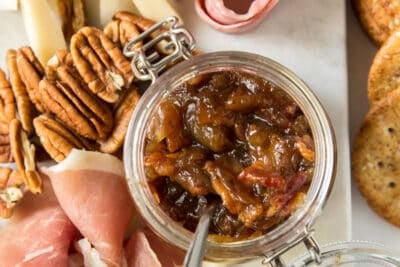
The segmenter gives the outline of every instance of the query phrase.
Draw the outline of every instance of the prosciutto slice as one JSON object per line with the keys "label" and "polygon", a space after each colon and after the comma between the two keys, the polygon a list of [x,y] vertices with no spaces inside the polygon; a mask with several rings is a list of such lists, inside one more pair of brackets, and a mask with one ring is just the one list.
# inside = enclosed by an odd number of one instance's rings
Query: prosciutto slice
{"label": "prosciutto slice", "polygon": [[255,0],[251,3],[247,12],[243,14],[239,14],[225,5],[224,0],[195,0],[195,8],[201,19],[202,19],[215,29],[226,32],[240,32],[255,26],[262,21],[269,12],[280,0]]}
{"label": "prosciutto slice", "polygon": [[92,152],[77,150],[73,150],[64,161],[56,165],[45,170],[50,178],[54,191],[61,206],[73,223],[81,233],[99,253],[101,259],[110,266],[121,266],[123,257],[123,243],[124,235],[133,214],[133,202],[130,196],[124,177],[123,165],[120,160],[110,155],[97,152]]}
{"label": "prosciutto slice", "polygon": [[34,196],[30,193],[27,194],[17,208],[11,223],[0,229],[0,266],[5,267],[51,267],[55,266],[64,267],[68,267],[68,251],[72,242],[77,237],[78,232],[55,200],[49,182],[44,178],[44,193],[39,196]]}
{"label": "prosciutto slice", "polygon": [[56,207],[60,208],[49,179],[48,177],[41,173],[41,175],[43,182],[43,191],[40,195],[29,192],[28,191],[19,204],[16,207],[13,216],[9,219],[10,223],[18,223],[19,221],[29,217],[39,211],[48,207]]}
{"label": "prosciutto slice", "polygon": [[125,249],[127,259],[128,267],[146,267],[150,266],[155,267],[175,267],[182,266],[183,261],[185,256],[183,252],[162,240],[152,232],[146,228],[137,231],[132,235]]}

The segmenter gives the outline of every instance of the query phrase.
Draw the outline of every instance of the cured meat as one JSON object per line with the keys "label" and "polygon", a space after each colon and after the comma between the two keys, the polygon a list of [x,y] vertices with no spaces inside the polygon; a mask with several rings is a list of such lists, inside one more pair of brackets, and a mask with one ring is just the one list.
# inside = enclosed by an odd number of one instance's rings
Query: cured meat
{"label": "cured meat", "polygon": [[12,219],[12,222],[0,229],[0,262],[2,267],[37,267],[35,266],[48,267],[57,266],[64,267],[68,267],[68,251],[72,241],[77,237],[78,232],[55,200],[48,180],[44,179],[44,193],[39,196],[34,196],[30,193],[27,194],[19,205]]}
{"label": "cured meat", "polygon": [[73,150],[64,161],[44,171],[49,175],[55,193],[61,206],[75,226],[76,226],[83,236],[87,238],[91,244],[98,252],[102,260],[110,266],[121,266],[123,257],[123,243],[124,235],[133,214],[133,202],[130,196],[124,177],[123,165],[120,160],[110,155],[97,152],[92,152],[77,150]]}
{"label": "cured meat", "polygon": [[126,255],[128,267],[145,267],[149,266],[158,267],[162,267],[162,266],[157,256],[152,249],[143,231],[138,231],[133,234],[126,247]]}
{"label": "cured meat", "polygon": [[84,261],[83,256],[79,253],[74,253],[69,255],[68,264],[69,267],[85,267],[84,265]]}
{"label": "cured meat", "polygon": [[125,249],[127,259],[128,267],[146,267],[150,266],[157,267],[175,267],[182,266],[185,254],[179,249],[168,244],[157,236],[151,231],[146,228],[145,229],[141,229],[135,232],[130,239]]}
{"label": "cured meat", "polygon": [[247,12],[243,14],[239,14],[225,5],[224,0],[195,0],[195,8],[200,17],[212,27],[218,30],[228,32],[240,32],[255,26],[263,20],[263,19],[269,12],[280,0],[255,0],[251,3]]}
{"label": "cured meat", "polygon": [[21,220],[28,217],[37,212],[48,207],[59,207],[59,205],[53,190],[49,179],[43,174],[41,174],[43,185],[43,191],[40,195],[27,192],[24,197],[18,205],[15,210],[13,216],[9,219],[10,223],[17,223]]}

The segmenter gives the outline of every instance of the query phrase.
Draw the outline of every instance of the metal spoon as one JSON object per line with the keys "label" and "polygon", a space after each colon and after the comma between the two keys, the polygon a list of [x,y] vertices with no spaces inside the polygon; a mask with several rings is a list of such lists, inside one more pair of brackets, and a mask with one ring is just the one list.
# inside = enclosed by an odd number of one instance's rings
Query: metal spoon
{"label": "metal spoon", "polygon": [[211,205],[206,207],[201,216],[198,224],[192,241],[186,254],[183,265],[185,267],[192,267],[197,266],[195,267],[201,266],[204,254],[208,232],[209,227],[212,215],[215,209],[215,205]]}

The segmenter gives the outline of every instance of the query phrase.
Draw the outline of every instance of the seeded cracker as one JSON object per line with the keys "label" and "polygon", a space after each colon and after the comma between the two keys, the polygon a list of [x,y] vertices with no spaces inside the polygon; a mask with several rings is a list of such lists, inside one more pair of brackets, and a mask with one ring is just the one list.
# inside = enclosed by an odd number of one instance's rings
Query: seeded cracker
{"label": "seeded cracker", "polygon": [[362,24],[364,29],[368,34],[373,41],[378,45],[382,45],[387,38],[400,26],[400,0],[353,0],[353,5],[355,9],[358,14],[359,19]]}
{"label": "seeded cracker", "polygon": [[378,101],[385,97],[389,93],[394,90],[400,87],[400,75],[399,77],[400,70],[400,29],[392,35],[380,49],[376,55],[370,69],[368,80],[368,95],[369,101],[371,106]]}
{"label": "seeded cracker", "polygon": [[356,138],[352,158],[352,167],[353,175],[362,194],[366,199],[368,203],[377,213],[388,221],[395,225],[400,226],[400,152],[399,148],[400,140],[400,89],[397,89],[373,107],[368,113]]}

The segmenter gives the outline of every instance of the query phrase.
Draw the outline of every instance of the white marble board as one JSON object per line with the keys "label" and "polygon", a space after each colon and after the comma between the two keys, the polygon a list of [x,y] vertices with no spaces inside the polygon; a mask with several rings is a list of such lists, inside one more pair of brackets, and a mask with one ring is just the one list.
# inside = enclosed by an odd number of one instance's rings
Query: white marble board
{"label": "white marble board", "polygon": [[[195,12],[192,0],[182,0],[177,2],[179,10],[183,17],[185,24],[195,37],[199,48],[205,51],[234,50],[241,50],[259,54],[273,59],[288,67],[310,85],[325,107],[332,121],[337,140],[338,152],[338,166],[335,184],[328,202],[315,226],[317,240],[322,244],[351,239],[350,177],[348,133],[347,81],[346,66],[345,33],[345,0],[283,0],[275,7],[267,18],[256,29],[240,34],[225,34],[214,30],[201,21]],[[1,11],[0,36],[0,65],[4,67],[5,53],[8,48],[16,48],[27,44],[27,40],[24,30],[22,20],[19,13],[15,11]],[[254,262],[247,266],[256,266]]]}

